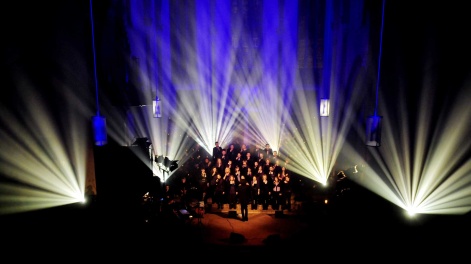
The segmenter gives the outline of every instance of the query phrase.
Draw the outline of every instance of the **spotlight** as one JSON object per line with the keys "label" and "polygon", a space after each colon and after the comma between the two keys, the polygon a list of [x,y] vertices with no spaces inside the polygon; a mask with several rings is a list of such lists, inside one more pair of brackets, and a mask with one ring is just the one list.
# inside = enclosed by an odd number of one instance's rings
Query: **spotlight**
{"label": "spotlight", "polygon": [[415,210],[411,208],[412,209],[408,209],[407,211],[407,215],[410,217],[414,217],[416,215],[416,211]]}
{"label": "spotlight", "polygon": [[147,149],[151,144],[148,139],[147,137],[142,137],[140,138],[136,138],[136,139],[132,145],[134,146],[138,146],[143,147]]}
{"label": "spotlight", "polygon": [[321,99],[320,102],[320,116],[329,116],[330,108],[330,103],[329,99]]}
{"label": "spotlight", "polygon": [[168,157],[165,157],[164,159],[164,163],[163,163],[165,167],[169,168],[170,166],[170,162],[171,162]]}
{"label": "spotlight", "polygon": [[155,156],[155,160],[158,164],[162,164],[164,160],[163,156],[161,155],[156,157]]}
{"label": "spotlight", "polygon": [[375,147],[379,147],[381,144],[381,124],[382,116],[377,116],[376,115],[368,117],[367,121],[366,134],[366,145]]}
{"label": "spotlight", "polygon": [[158,96],[157,95],[154,101],[153,99],[153,117],[156,118],[160,118],[161,116],[161,109],[160,100]]}
{"label": "spotlight", "polygon": [[93,116],[92,119],[93,129],[95,144],[97,146],[103,146],[107,144],[107,135],[106,124],[106,120],[104,117],[100,116]]}

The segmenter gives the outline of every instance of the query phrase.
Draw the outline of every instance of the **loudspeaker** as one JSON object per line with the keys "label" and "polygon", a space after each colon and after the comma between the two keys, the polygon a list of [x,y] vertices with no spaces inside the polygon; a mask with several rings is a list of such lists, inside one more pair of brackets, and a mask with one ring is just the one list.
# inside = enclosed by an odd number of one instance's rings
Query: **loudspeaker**
{"label": "loudspeaker", "polygon": [[231,232],[230,237],[230,239],[229,237],[231,243],[243,243],[245,241],[245,237],[241,234],[235,233],[236,232]]}

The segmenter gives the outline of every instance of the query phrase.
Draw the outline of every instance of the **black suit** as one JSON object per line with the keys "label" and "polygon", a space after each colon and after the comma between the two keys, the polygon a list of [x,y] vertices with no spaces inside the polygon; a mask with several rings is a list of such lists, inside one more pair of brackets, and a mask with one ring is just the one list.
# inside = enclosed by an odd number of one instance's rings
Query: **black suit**
{"label": "black suit", "polygon": [[263,150],[264,156],[264,157],[269,158],[271,158],[273,155],[273,150],[270,148],[266,148]]}
{"label": "black suit", "polygon": [[240,182],[240,183],[237,189],[237,194],[239,202],[241,206],[242,221],[248,221],[248,204],[250,204],[252,199],[251,198],[251,190],[252,190],[250,185],[245,179]]}
{"label": "black suit", "polygon": [[213,148],[212,157],[213,162],[216,162],[217,159],[222,157],[222,147],[218,146],[220,147],[215,147]]}

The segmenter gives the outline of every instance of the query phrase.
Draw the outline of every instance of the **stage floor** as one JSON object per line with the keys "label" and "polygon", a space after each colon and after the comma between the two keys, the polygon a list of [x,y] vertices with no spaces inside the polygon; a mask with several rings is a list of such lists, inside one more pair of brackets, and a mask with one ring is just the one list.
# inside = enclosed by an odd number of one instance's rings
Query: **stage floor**
{"label": "stage floor", "polygon": [[[22,214],[1,217],[2,237],[4,244],[3,251],[14,256],[17,261],[26,260],[33,252],[36,259],[63,261],[63,257],[57,254],[68,254],[67,259],[76,258],[96,258],[109,261],[130,256],[148,259],[157,259],[165,255],[171,255],[181,260],[199,258],[208,259],[208,263],[221,262],[221,258],[243,257],[279,260],[280,253],[298,258],[315,257],[326,254],[333,260],[358,260],[375,263],[393,259],[400,260],[413,259],[422,260],[445,256],[450,260],[466,253],[467,241],[471,234],[470,215],[452,216],[423,216],[412,221],[407,219],[397,210],[383,202],[372,202],[369,197],[351,197],[351,199],[328,205],[318,204],[304,204],[302,210],[289,213],[277,213],[271,210],[265,212],[255,211],[250,212],[248,221],[241,221],[240,212],[206,210],[199,216],[190,217],[178,214],[158,214],[152,217],[145,217],[142,212],[122,209],[118,206],[111,208],[89,207],[76,205]],[[376,259],[378,254],[382,256],[380,260]],[[362,203],[365,199],[369,202]]]}

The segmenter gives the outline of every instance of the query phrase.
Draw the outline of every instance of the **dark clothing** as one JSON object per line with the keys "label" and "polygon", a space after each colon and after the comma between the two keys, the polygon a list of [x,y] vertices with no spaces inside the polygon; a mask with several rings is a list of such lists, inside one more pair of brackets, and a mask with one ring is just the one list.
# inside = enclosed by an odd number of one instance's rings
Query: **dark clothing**
{"label": "dark clothing", "polygon": [[252,180],[251,185],[251,200],[252,198],[251,204],[251,208],[252,210],[256,210],[259,203],[259,192],[260,192],[259,188],[259,184],[258,179],[255,181]]}
{"label": "dark clothing", "polygon": [[234,162],[237,156],[237,152],[238,153],[235,149],[228,149],[226,154],[230,160]]}
{"label": "dark clothing", "polygon": [[274,174],[277,176],[282,173],[282,167],[278,165],[274,164],[273,167]]}
{"label": "dark clothing", "polygon": [[169,215],[175,208],[175,195],[172,188],[171,189],[170,185],[167,185],[165,190],[164,191],[162,199],[161,208],[161,212],[167,215]]}
{"label": "dark clothing", "polygon": [[272,208],[275,210],[280,210],[280,208],[284,200],[283,197],[282,183],[278,181],[279,182],[275,181],[272,186],[273,186],[272,192],[272,196],[271,200],[272,204]]}
{"label": "dark clothing", "polygon": [[265,148],[262,153],[264,154],[264,157],[269,158],[271,158],[273,155],[273,150],[270,148]]}
{"label": "dark clothing", "polygon": [[211,170],[212,166],[213,168],[213,164],[209,159],[207,160],[205,159],[201,164],[199,167],[202,168],[204,168],[207,174],[209,174]]}
{"label": "dark clothing", "polygon": [[234,166],[238,166],[239,168],[242,167],[242,158],[240,157],[235,157],[233,160],[233,162]]}
{"label": "dark clothing", "polygon": [[[247,179],[249,179],[247,176],[248,176],[247,171],[248,171],[248,167],[246,164],[245,166],[241,165],[240,168],[241,175],[242,175],[246,176]],[[250,176],[251,178],[251,175]]]}
{"label": "dark clothing", "polygon": [[178,198],[180,198],[180,202],[184,205],[189,201],[189,197],[191,193],[191,186],[187,179],[183,179],[177,184],[176,189],[174,195]]}
{"label": "dark clothing", "polygon": [[213,185],[214,187],[214,193],[213,198],[214,196],[214,202],[218,205],[218,209],[222,209],[225,201],[224,195],[225,191],[225,187],[226,183],[225,182],[222,178],[220,179],[218,179],[216,178]]}
{"label": "dark clothing", "polygon": [[282,186],[283,196],[284,202],[283,200],[282,205],[283,209],[288,209],[286,210],[291,211],[291,198],[292,192],[291,183],[289,179],[284,179],[282,182]]}
{"label": "dark clothing", "polygon": [[237,190],[238,186],[235,180],[234,178],[234,180],[230,180],[225,184],[227,184],[226,191],[226,197],[229,205],[229,209],[236,209],[237,199]]}
{"label": "dark clothing", "polygon": [[215,162],[216,162],[217,159],[222,157],[222,147],[215,147],[213,148],[212,157],[212,161]]}
{"label": "dark clothing", "polygon": [[251,187],[247,181],[246,180],[242,180],[238,186],[237,193],[238,199],[241,207],[242,221],[248,221],[248,204],[250,204],[252,200],[251,195],[251,191],[252,191]]}
{"label": "dark clothing", "polygon": [[262,204],[262,208],[263,210],[267,210],[269,205],[271,201],[271,195],[273,186],[272,181],[268,180],[264,181],[262,179],[259,183],[260,193],[259,200],[260,198],[260,203]]}
{"label": "dark clothing", "polygon": [[223,166],[226,167],[227,167],[228,163],[230,159],[228,155],[223,153],[220,158],[221,158]]}
{"label": "dark clothing", "polygon": [[219,174],[223,176],[224,176],[225,172],[224,169],[225,171],[225,167],[222,163],[220,164],[215,164],[214,166],[216,169],[218,173]]}
{"label": "dark clothing", "polygon": [[210,184],[210,177],[205,174],[201,174],[199,177],[198,181],[199,189],[199,201],[204,201],[206,202],[208,192]]}
{"label": "dark clothing", "polygon": [[[242,175],[240,171],[237,172],[237,170],[234,174],[235,177],[237,182],[240,182],[241,180],[241,175]],[[244,176],[245,178],[245,175]]]}

